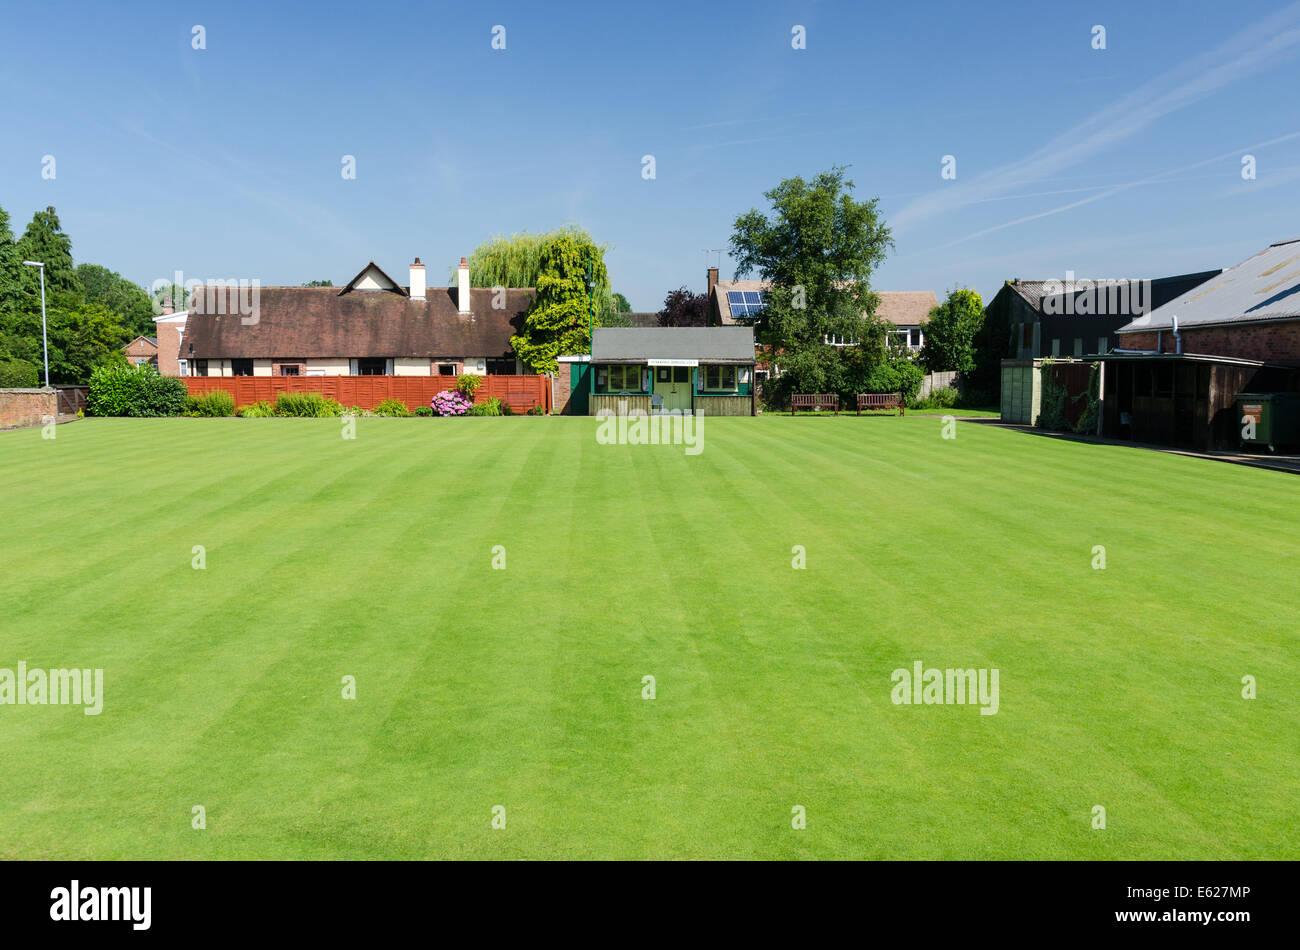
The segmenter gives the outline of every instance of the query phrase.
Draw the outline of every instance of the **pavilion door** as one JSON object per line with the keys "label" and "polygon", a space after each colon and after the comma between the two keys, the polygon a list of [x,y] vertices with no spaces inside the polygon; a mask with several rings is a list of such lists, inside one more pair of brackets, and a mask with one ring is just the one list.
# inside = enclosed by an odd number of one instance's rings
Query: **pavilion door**
{"label": "pavilion door", "polygon": [[659,409],[664,412],[673,412],[690,413],[692,409],[692,392],[690,378],[691,368],[683,366],[663,366],[655,368],[654,393],[663,397]]}

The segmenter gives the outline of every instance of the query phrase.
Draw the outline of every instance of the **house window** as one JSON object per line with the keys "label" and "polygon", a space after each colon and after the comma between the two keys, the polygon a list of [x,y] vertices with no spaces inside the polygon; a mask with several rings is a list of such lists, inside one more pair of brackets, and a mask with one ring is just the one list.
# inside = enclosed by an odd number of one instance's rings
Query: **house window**
{"label": "house window", "polygon": [[231,376],[253,376],[253,359],[231,359]]}
{"label": "house window", "polygon": [[1098,340],[1098,346],[1097,353],[1104,355],[1109,351],[1108,337],[1100,337]]}
{"label": "house window", "polygon": [[1051,345],[1051,354],[1054,358],[1060,355],[1060,338],[1053,338]]}
{"label": "house window", "polygon": [[736,373],[736,367],[729,365],[709,365],[704,367],[704,390],[709,391],[733,391],[737,390]]}
{"label": "house window", "polygon": [[178,375],[182,377],[189,375],[188,359],[178,359]]}
{"label": "house window", "polygon": [[1073,342],[1073,353],[1074,357],[1079,358],[1083,356],[1083,342],[1082,338],[1075,338]]}
{"label": "house window", "polygon": [[831,346],[840,347],[855,346],[859,344],[859,340],[838,334],[828,334],[824,336],[824,343]]}
{"label": "house window", "polygon": [[280,369],[280,376],[297,376],[301,375],[301,368],[300,364],[281,364]]}
{"label": "house window", "polygon": [[486,366],[486,371],[488,375],[516,375],[516,364],[514,359],[507,360],[501,359],[494,360],[488,359]]}
{"label": "house window", "polygon": [[436,367],[436,373],[440,376],[453,376],[457,375],[456,370],[456,364],[452,363],[439,363]]}
{"label": "house window", "polygon": [[193,376],[207,377],[208,373],[208,360],[205,359],[193,360]]}
{"label": "house window", "polygon": [[642,380],[642,367],[638,365],[602,365],[597,367],[596,374],[596,387],[598,391],[611,393],[630,392],[638,393],[644,391]]}
{"label": "house window", "polygon": [[386,375],[387,362],[386,358],[359,358],[357,361],[357,374],[364,376],[379,376]]}

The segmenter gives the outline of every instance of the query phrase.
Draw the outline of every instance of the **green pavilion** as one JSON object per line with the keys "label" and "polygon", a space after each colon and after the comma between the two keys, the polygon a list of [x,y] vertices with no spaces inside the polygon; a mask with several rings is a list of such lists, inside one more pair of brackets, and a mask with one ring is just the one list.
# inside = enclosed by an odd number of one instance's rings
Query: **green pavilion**
{"label": "green pavilion", "polygon": [[709,416],[744,416],[756,414],[754,386],[755,353],[753,331],[749,326],[698,327],[615,327],[595,329],[591,355],[561,357],[561,363],[567,363],[571,395],[568,411],[574,414],[636,414],[693,413]]}

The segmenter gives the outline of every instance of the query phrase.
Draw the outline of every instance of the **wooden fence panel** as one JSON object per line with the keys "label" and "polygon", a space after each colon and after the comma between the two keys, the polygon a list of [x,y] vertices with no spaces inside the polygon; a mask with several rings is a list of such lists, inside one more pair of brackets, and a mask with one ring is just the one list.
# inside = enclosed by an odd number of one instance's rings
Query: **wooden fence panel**
{"label": "wooden fence panel", "polygon": [[58,391],[58,414],[74,415],[79,411],[85,412],[89,387],[85,385],[61,385],[54,388]]}
{"label": "wooden fence panel", "polygon": [[[191,395],[201,395],[220,390],[231,394],[238,408],[260,401],[274,402],[279,394],[291,392],[315,392],[344,405],[372,409],[387,399],[399,400],[412,410],[422,406],[429,406],[434,395],[445,390],[455,389],[457,376],[356,376],[329,375],[313,376],[181,377]],[[489,376],[483,376],[474,401],[479,404],[493,397],[499,398],[518,414],[539,407],[549,412],[551,408],[551,379],[542,375]]]}

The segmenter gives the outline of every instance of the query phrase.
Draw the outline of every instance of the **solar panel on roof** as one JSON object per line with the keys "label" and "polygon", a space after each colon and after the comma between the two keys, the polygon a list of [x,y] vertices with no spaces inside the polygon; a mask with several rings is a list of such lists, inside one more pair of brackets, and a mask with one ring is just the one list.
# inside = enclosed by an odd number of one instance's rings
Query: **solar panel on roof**
{"label": "solar panel on roof", "polygon": [[753,305],[757,305],[761,304],[761,297],[759,293],[755,292],[744,292],[744,300],[746,304]]}
{"label": "solar panel on roof", "polygon": [[744,301],[744,297],[742,292],[733,292],[727,292],[728,302],[733,305],[745,302]]}

